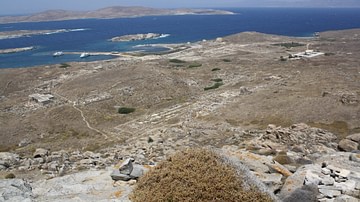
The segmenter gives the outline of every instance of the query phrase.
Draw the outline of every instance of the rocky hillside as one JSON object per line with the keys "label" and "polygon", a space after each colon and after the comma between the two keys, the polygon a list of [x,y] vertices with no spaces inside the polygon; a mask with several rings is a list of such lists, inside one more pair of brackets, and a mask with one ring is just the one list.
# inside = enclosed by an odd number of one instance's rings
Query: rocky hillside
{"label": "rocky hillside", "polygon": [[231,12],[222,10],[204,9],[161,9],[142,7],[125,7],[118,6],[114,7],[110,7],[97,10],[93,11],[82,12],[78,11],[56,10],[51,10],[38,13],[32,15],[22,16],[10,16],[0,17],[0,23],[28,22],[53,21],[63,20],[78,19],[96,18],[103,19],[113,18],[130,17],[149,16],[168,15],[196,15],[200,14],[203,15],[234,14]]}
{"label": "rocky hillside", "polygon": [[[169,52],[161,54],[149,54],[127,53],[113,60],[13,69],[0,69],[0,150],[0,177],[17,179],[0,180],[1,199],[46,201],[67,200],[127,200],[139,177],[177,151],[191,147],[211,148],[242,163],[280,200],[287,201],[340,201],[358,201],[360,172],[359,154],[360,110],[360,48],[360,30],[325,32],[314,38],[295,38],[248,32],[214,40],[185,44],[163,45],[172,48]],[[305,52],[307,44],[315,52],[324,53],[315,57],[293,58],[288,55]],[[52,97],[44,102],[28,96],[34,94]]]}

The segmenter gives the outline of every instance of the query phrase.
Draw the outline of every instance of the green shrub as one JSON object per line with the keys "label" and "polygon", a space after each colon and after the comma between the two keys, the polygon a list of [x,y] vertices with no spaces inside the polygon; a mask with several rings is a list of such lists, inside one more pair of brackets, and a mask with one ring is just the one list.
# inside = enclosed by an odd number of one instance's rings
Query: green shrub
{"label": "green shrub", "polygon": [[191,64],[187,67],[189,68],[193,68],[200,67],[203,65],[200,63],[194,63],[192,64]]}
{"label": "green shrub", "polygon": [[231,62],[231,60],[229,59],[224,59],[221,61],[226,62]]}
{"label": "green shrub", "polygon": [[7,173],[9,174],[5,175],[5,179],[12,179],[16,178],[15,174],[11,173]]}
{"label": "green shrub", "polygon": [[334,53],[328,52],[323,55],[327,56],[331,56],[336,54]]}
{"label": "green shrub", "polygon": [[285,57],[281,56],[280,57],[280,61],[287,61],[287,59]]}
{"label": "green shrub", "polygon": [[220,82],[224,81],[220,78],[215,78],[217,79],[212,79],[212,81],[216,82]]}
{"label": "green shrub", "polygon": [[122,107],[118,109],[118,113],[123,114],[129,114],[135,111],[135,108]]}
{"label": "green shrub", "polygon": [[66,68],[72,66],[66,63],[61,63],[59,67],[62,68]]}
{"label": "green shrub", "polygon": [[212,86],[206,87],[204,89],[205,91],[213,89],[216,89],[223,85],[223,82],[218,82],[214,83]]}
{"label": "green shrub", "polygon": [[169,61],[172,63],[185,63],[187,62],[182,60],[176,59],[170,59]]}
{"label": "green shrub", "polygon": [[219,68],[214,68],[210,71],[218,71],[222,69]]}
{"label": "green shrub", "polygon": [[290,42],[292,43],[282,43],[272,44],[275,46],[281,46],[286,48],[297,47],[306,45],[304,44],[303,44],[295,42]]}
{"label": "green shrub", "polygon": [[133,192],[130,196],[131,201],[136,202],[141,202],[145,201],[150,202],[204,201],[220,201],[233,202],[237,201],[248,202],[269,202],[273,200],[271,195],[260,190],[264,187],[259,187],[257,183],[252,180],[250,171],[244,169],[245,166],[236,164],[212,151],[201,149],[187,149],[173,155],[165,161],[161,162],[153,169],[140,178]]}

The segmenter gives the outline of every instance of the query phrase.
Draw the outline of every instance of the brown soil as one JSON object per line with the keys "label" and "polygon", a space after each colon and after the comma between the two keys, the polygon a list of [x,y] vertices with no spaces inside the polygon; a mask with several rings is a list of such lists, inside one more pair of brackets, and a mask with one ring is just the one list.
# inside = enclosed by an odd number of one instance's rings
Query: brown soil
{"label": "brown soil", "polygon": [[[49,148],[53,151],[63,149],[95,150],[113,145],[122,145],[176,126],[193,134],[193,140],[202,145],[221,145],[225,139],[245,129],[264,128],[269,124],[285,126],[302,122],[332,131],[341,138],[360,130],[360,30],[341,31],[321,33],[319,38],[293,38],[255,33],[243,33],[225,38],[221,41],[210,41],[192,44],[190,48],[165,55],[154,55],[125,57],[112,60],[86,63],[70,63],[70,67],[62,68],[58,65],[13,69],[0,69],[0,151],[14,150],[25,155],[39,147]],[[280,57],[305,50],[305,46],[289,48],[273,44],[292,42],[310,44],[310,48],[324,52],[326,55],[308,59],[280,61]],[[41,106],[29,101],[29,95],[35,93],[52,93],[56,99],[48,105]],[[223,85],[216,89],[204,91],[204,88],[214,84],[213,79],[222,79]],[[127,107],[136,108],[135,112],[126,115],[117,113],[118,107]],[[23,139],[31,143],[21,147],[17,146]],[[186,61],[185,63],[169,62],[174,58]],[[193,63],[200,64],[195,67],[189,68]],[[214,68],[221,69],[214,72]]]}

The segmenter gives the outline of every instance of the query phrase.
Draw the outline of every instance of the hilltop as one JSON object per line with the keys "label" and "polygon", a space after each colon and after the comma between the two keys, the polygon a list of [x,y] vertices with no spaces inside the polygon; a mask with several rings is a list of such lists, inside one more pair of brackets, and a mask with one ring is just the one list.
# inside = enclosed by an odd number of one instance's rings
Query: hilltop
{"label": "hilltop", "polygon": [[162,9],[143,7],[126,7],[116,6],[114,7],[108,7],[93,11],[86,11],[82,12],[78,11],[56,10],[50,10],[30,15],[20,16],[8,16],[0,17],[0,23],[30,22],[53,21],[67,20],[82,19],[87,19],[91,18],[102,19],[118,18],[129,17],[154,16],[169,15],[222,15],[235,14],[229,11],[209,9]]}

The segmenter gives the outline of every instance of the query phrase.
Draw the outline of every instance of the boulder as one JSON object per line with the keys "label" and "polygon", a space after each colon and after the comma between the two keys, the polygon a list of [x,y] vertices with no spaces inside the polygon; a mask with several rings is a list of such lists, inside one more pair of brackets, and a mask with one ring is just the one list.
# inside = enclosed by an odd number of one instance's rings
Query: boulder
{"label": "boulder", "polygon": [[20,157],[19,159],[19,155],[7,152],[0,152],[0,171],[2,167],[3,168],[8,168],[19,163]]}
{"label": "boulder", "polygon": [[360,163],[360,154],[351,154],[349,158],[350,161],[352,161]]}
{"label": "boulder", "polygon": [[133,164],[131,163],[135,160],[133,158],[129,158],[125,160],[121,163],[121,164],[119,168],[119,170],[121,174],[130,175],[133,169]]}
{"label": "boulder", "polygon": [[112,170],[114,171],[110,174],[110,178],[111,176],[112,180],[117,181],[121,180],[122,181],[128,181],[132,179],[133,178],[129,175],[124,174],[120,173],[120,171],[116,169],[117,170]]}
{"label": "boulder", "polygon": [[[319,165],[307,165],[300,167],[295,173],[287,178],[280,192],[280,198],[284,199],[289,197],[294,194],[297,195],[297,193],[302,193],[303,186],[307,175],[308,171],[310,171],[314,173],[321,173],[321,166]],[[311,187],[317,185],[311,185],[307,185]]]}
{"label": "boulder", "polygon": [[98,202],[112,201],[115,202],[129,202],[128,196],[131,192],[132,188],[126,183],[119,183],[116,187],[111,181],[109,174],[111,173],[111,169],[107,169],[105,170],[91,170],[67,175],[46,180],[42,180],[32,183],[33,191],[36,201],[49,201],[54,202],[75,201]]}
{"label": "boulder", "polygon": [[359,145],[360,143],[360,133],[356,133],[358,134],[353,134],[346,137],[346,139],[348,139],[358,143]]}
{"label": "boulder", "polygon": [[351,152],[358,149],[359,145],[358,143],[353,141],[349,139],[344,139],[339,142],[338,147],[341,151]]}
{"label": "boulder", "polygon": [[317,201],[317,197],[318,193],[317,187],[314,185],[303,185],[302,187],[298,188],[292,192],[289,196],[286,197],[281,201],[286,202],[313,202]]}
{"label": "boulder", "polygon": [[148,169],[141,165],[135,164],[131,164],[132,168],[130,173],[128,174],[121,173],[121,171],[117,169],[113,170],[114,171],[110,174],[111,178],[115,181],[120,181],[118,180],[124,181],[135,180],[142,176],[143,175],[148,171]]}
{"label": "boulder", "polygon": [[32,187],[28,183],[23,180],[19,179],[9,179],[5,180],[0,180],[0,201],[7,201],[11,202],[12,201],[14,202],[19,201],[26,202],[30,202],[34,201],[33,198]]}
{"label": "boulder", "polygon": [[36,149],[36,150],[33,155],[33,158],[45,158],[49,153],[49,151],[45,149],[40,148]]}
{"label": "boulder", "polygon": [[324,189],[319,189],[319,192],[325,196],[325,197],[329,198],[333,198],[337,196],[341,195],[341,191],[340,190],[336,190],[329,188],[330,189],[322,188]]}
{"label": "boulder", "polygon": [[336,197],[334,201],[335,202],[359,202],[359,199],[357,198],[352,197],[352,196],[345,195],[341,195],[337,197]]}

